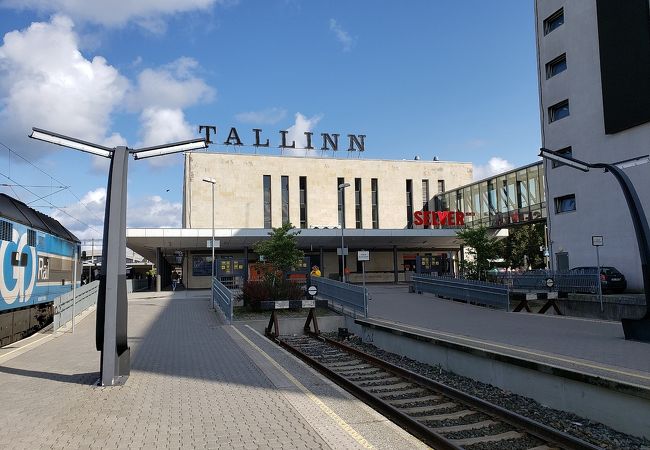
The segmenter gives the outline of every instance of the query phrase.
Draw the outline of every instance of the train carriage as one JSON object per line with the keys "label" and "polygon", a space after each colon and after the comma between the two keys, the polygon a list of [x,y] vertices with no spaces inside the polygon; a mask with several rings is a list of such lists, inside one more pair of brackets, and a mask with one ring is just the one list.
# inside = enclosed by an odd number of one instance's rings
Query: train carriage
{"label": "train carriage", "polygon": [[[29,207],[25,204],[5,194],[0,194],[0,346],[19,340],[50,322],[52,317],[52,303],[55,298],[72,290],[74,263],[75,254],[78,258],[80,241],[56,220]],[[80,279],[81,264],[77,264],[78,273],[76,279]]]}

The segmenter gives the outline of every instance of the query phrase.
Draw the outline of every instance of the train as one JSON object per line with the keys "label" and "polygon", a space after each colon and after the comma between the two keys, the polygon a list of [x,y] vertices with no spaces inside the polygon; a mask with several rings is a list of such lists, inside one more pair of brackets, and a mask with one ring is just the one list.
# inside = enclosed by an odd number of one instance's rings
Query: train
{"label": "train", "polygon": [[0,346],[4,346],[26,337],[51,323],[54,314],[53,303],[55,298],[71,291],[75,280],[79,283],[81,271],[81,265],[78,260],[76,279],[73,273],[75,265],[75,258],[80,258],[80,240],[55,219],[31,208],[24,203],[5,194],[0,194]]}

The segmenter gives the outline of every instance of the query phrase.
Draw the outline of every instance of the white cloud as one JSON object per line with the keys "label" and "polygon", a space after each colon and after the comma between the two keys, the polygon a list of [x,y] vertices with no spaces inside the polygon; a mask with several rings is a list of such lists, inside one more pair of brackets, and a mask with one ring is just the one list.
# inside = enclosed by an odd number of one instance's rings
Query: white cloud
{"label": "white cloud", "polygon": [[28,29],[6,33],[0,51],[0,133],[6,136],[23,136],[34,126],[48,129],[98,143],[123,140],[119,135],[108,135],[111,113],[122,103],[130,83],[100,55],[88,60],[79,51],[78,37],[73,30],[74,25],[68,17],[54,16],[49,23],[33,23]]}
{"label": "white cloud", "polygon": [[111,27],[121,27],[132,21],[152,32],[157,33],[164,31],[166,25],[164,19],[174,14],[187,12],[208,10],[217,4],[232,4],[237,2],[230,0],[113,0],[109,1],[101,0],[97,1],[81,0],[1,0],[0,5],[4,7],[19,9],[31,9],[45,13],[63,13],[80,22],[89,22]]}
{"label": "white cloud", "polygon": [[144,69],[138,76],[137,84],[134,94],[130,100],[130,106],[136,110],[156,107],[177,109],[184,108],[202,102],[209,102],[214,99],[215,91],[202,80],[194,75],[199,66],[196,60],[186,57],[182,57],[171,63],[156,69]]}
{"label": "white cloud", "polygon": [[[86,193],[79,201],[59,210],[54,210],[50,215],[60,222],[80,239],[102,239],[104,214],[106,198],[106,189],[100,187]],[[134,198],[128,197],[127,226],[132,227],[167,228],[181,226],[181,218],[182,206],[180,202],[172,202],[155,195]],[[74,218],[82,219],[82,223]]]}
{"label": "white cloud", "polygon": [[514,169],[514,165],[508,161],[502,158],[498,157],[492,157],[486,165],[474,165],[473,172],[474,176],[474,180],[478,180],[482,179]]}
{"label": "white cloud", "polygon": [[127,224],[129,227],[148,228],[176,228],[181,226],[182,203],[178,202],[171,202],[159,196],[158,195],[141,197],[129,202],[127,214]]}
{"label": "white cloud", "polygon": [[279,122],[286,117],[287,110],[275,107],[257,111],[244,112],[234,115],[237,121],[245,123],[260,124],[260,125],[267,124],[271,125]]}
{"label": "white cloud", "polygon": [[[147,147],[191,139],[197,137],[194,133],[196,127],[189,124],[185,119],[183,111],[179,109],[163,108],[152,107],[144,110],[140,116],[142,141],[136,147]],[[151,165],[157,167],[170,166],[178,163],[179,154],[173,154],[145,160]]]}
{"label": "white cloud", "polygon": [[329,27],[330,31],[334,34],[336,38],[341,44],[343,48],[343,51],[347,52],[351,50],[355,43],[356,39],[350,36],[350,34],[341,27],[341,25],[334,19],[332,17],[329,21]]}
{"label": "white cloud", "polygon": [[[295,142],[297,150],[283,150],[284,154],[294,156],[310,156],[316,153],[316,150],[304,150],[307,144],[304,133],[312,130],[321,119],[323,115],[318,115],[307,118],[299,112],[295,114],[295,123],[287,129],[287,145],[291,145],[292,142]],[[314,144],[314,140],[312,136],[312,146],[316,147]]]}

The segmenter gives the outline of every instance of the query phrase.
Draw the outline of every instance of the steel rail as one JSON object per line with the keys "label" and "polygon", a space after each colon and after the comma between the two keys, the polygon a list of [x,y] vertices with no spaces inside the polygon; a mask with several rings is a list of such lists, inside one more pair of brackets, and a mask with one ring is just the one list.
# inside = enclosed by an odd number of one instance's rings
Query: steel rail
{"label": "steel rail", "polygon": [[[600,448],[579,439],[496,405],[392,364],[354,348],[334,340],[308,332],[309,336],[331,345],[422,387],[449,397],[489,416],[498,418],[502,422],[509,425],[543,441],[561,448],[574,450],[596,450]],[[458,446],[413,418],[405,414],[395,407],[329,368],[289,343],[279,339],[275,339],[280,345],[299,357],[357,397],[385,415],[411,433],[436,449],[461,449]]]}

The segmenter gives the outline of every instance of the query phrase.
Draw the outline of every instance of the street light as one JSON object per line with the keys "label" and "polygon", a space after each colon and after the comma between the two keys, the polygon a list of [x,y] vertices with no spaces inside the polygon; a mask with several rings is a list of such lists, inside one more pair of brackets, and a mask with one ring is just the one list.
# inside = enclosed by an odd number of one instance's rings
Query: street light
{"label": "street light", "polygon": [[340,217],[341,235],[341,258],[342,276],[342,280],[344,284],[346,281],[345,272],[344,241],[345,206],[344,199],[344,189],[350,186],[350,183],[341,183],[338,187],[340,197],[341,211]]}
{"label": "street light", "polygon": [[133,154],[135,159],[139,159],[184,151],[206,148],[207,144],[204,139],[199,139],[140,149],[130,149],[125,146],[106,147],[38,128],[32,128],[31,138],[105,157],[111,160],[109,171],[103,234],[103,257],[101,269],[97,308],[96,339],[96,349],[101,352],[100,373],[100,385],[107,386],[124,383],[130,372],[130,349],[128,345],[127,334],[128,306],[125,280],[126,276],[126,211],[128,155]]}
{"label": "street light", "polygon": [[214,212],[215,208],[214,201],[214,191],[216,182],[216,178],[203,178],[203,181],[211,184],[212,196],[212,232],[211,247],[212,251],[211,272],[211,278],[212,304],[213,309],[215,308],[214,301],[214,290],[213,286],[214,282],[215,252],[215,247],[214,242],[215,238],[214,217]]}
{"label": "street light", "polygon": [[614,175],[622,190],[629,210],[634,227],[640,256],[645,296],[646,314],[640,319],[622,319],[622,323],[626,340],[632,339],[646,342],[650,342],[650,294],[650,270],[648,266],[650,262],[650,232],[647,219],[637,193],[629,177],[623,172],[623,168],[632,167],[650,162],[650,156],[646,155],[614,163],[589,163],[557,153],[541,147],[539,156],[552,160],[582,171],[587,172],[591,169],[604,169]]}

